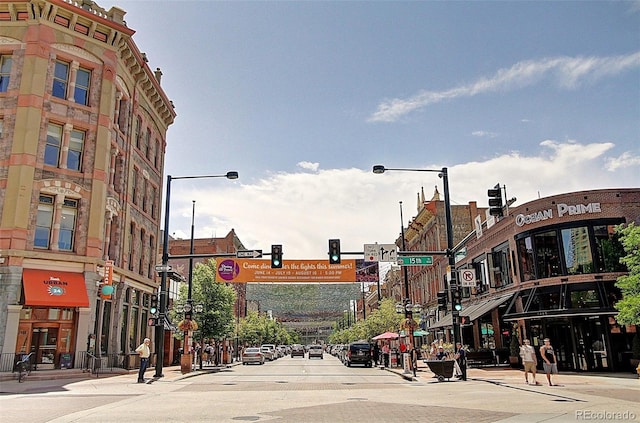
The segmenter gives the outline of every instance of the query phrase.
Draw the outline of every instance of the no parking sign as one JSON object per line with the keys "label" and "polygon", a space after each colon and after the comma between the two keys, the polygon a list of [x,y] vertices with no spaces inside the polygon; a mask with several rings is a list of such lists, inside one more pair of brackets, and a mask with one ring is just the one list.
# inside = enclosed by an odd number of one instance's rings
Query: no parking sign
{"label": "no parking sign", "polygon": [[463,269],[459,271],[459,276],[460,286],[465,287],[475,287],[476,285],[476,278],[475,269]]}

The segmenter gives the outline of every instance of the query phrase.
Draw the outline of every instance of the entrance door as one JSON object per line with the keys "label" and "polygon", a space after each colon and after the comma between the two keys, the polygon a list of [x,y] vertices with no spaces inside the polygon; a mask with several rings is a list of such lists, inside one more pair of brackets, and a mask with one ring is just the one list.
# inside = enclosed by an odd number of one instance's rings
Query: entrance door
{"label": "entrance door", "polygon": [[35,351],[35,360],[36,368],[41,369],[54,369],[57,363],[56,362],[58,335],[58,327],[42,326],[33,325],[31,339],[31,348],[34,353]]}
{"label": "entrance door", "polygon": [[576,371],[576,364],[574,337],[572,333],[570,324],[568,320],[555,320],[547,323],[546,328],[546,337],[550,338],[551,344],[553,346],[556,357],[558,369]]}

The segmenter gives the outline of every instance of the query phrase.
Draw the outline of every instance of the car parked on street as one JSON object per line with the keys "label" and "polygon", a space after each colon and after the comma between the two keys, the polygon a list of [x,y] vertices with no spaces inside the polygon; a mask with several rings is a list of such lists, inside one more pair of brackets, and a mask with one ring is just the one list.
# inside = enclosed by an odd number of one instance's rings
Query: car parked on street
{"label": "car parked on street", "polygon": [[308,358],[311,359],[312,357],[316,357],[322,359],[323,359],[323,349],[322,345],[317,345],[313,344],[315,345],[309,345],[308,352]]}
{"label": "car parked on street", "polygon": [[372,367],[373,360],[372,359],[372,349],[371,345],[366,342],[355,342],[348,345],[346,349],[345,360],[345,365],[349,367],[354,364],[361,364],[367,367]]}
{"label": "car parked on street", "polygon": [[242,364],[245,365],[252,363],[263,365],[265,361],[265,357],[260,348],[254,347],[248,347],[243,350],[242,355]]}
{"label": "car parked on street", "polygon": [[291,357],[299,356],[304,358],[305,354],[305,348],[300,344],[293,344],[291,348]]}

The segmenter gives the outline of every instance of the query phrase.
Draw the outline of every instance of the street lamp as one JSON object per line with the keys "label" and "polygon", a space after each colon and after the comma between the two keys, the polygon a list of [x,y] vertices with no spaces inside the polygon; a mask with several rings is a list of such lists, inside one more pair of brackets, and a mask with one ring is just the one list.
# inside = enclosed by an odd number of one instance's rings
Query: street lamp
{"label": "street lamp", "polygon": [[[447,254],[451,278],[449,286],[449,290],[453,298],[453,292],[458,291],[457,276],[455,270],[454,233],[453,232],[453,222],[451,210],[450,197],[448,178],[448,170],[445,166],[441,169],[423,169],[401,168],[387,168],[383,165],[373,165],[373,173],[377,174],[381,174],[387,171],[402,171],[425,172],[436,172],[443,180],[443,186],[445,201],[445,214],[447,238],[447,245],[446,256]],[[452,320],[454,344],[461,342],[460,337],[459,311],[452,307]]]}
{"label": "street lamp", "polygon": [[238,179],[239,175],[237,171],[230,171],[225,174],[219,175],[186,176],[174,177],[167,175],[167,183],[166,187],[164,231],[163,235],[161,283],[159,293],[159,323],[156,327],[155,336],[155,348],[157,356],[155,370],[155,377],[164,377],[162,372],[164,356],[164,324],[167,308],[168,299],[167,290],[167,275],[169,271],[168,265],[169,257],[168,249],[169,235],[169,227],[170,205],[171,182],[175,179],[199,179],[224,177],[231,180]]}

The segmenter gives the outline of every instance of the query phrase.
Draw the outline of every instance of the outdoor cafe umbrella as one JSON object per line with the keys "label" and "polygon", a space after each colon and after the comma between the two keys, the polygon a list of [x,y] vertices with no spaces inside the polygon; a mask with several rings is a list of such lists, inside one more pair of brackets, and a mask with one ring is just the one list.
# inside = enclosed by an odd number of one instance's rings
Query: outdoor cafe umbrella
{"label": "outdoor cafe umbrella", "polygon": [[372,339],[377,341],[378,340],[396,339],[400,336],[396,333],[392,332],[385,332],[385,333],[378,335],[372,338]]}

